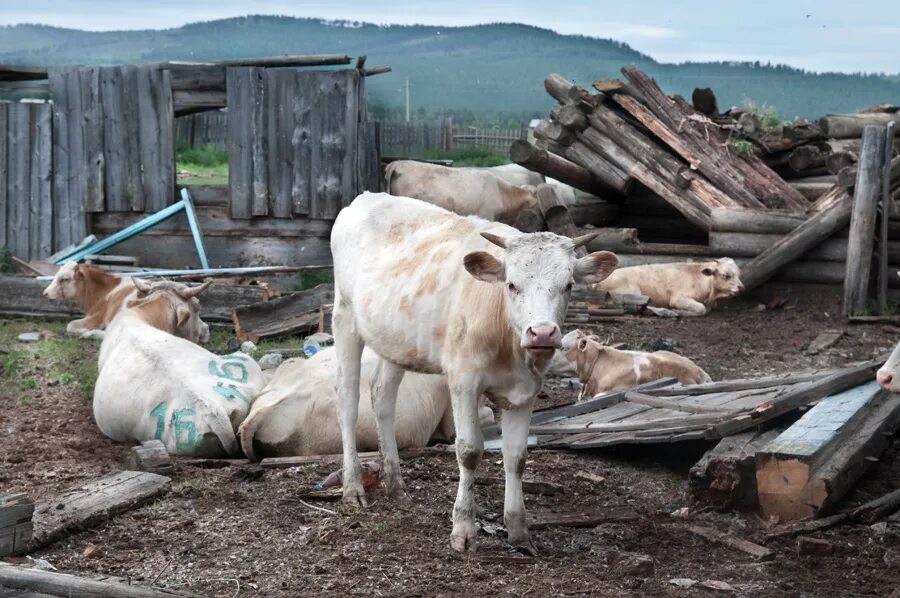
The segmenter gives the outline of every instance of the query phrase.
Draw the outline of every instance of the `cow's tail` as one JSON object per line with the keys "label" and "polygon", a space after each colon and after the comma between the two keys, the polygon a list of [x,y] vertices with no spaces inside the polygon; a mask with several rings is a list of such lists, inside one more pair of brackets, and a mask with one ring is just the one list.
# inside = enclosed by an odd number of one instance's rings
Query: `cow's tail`
{"label": "cow's tail", "polygon": [[391,187],[392,180],[395,176],[397,167],[398,167],[398,162],[390,162],[385,168],[385,186],[384,188],[385,192],[390,194],[392,192]]}
{"label": "cow's tail", "polygon": [[238,432],[241,447],[245,456],[252,461],[259,461],[254,451],[254,438],[259,427],[265,419],[271,409],[271,405],[267,405],[258,409],[254,409],[242,423]]}

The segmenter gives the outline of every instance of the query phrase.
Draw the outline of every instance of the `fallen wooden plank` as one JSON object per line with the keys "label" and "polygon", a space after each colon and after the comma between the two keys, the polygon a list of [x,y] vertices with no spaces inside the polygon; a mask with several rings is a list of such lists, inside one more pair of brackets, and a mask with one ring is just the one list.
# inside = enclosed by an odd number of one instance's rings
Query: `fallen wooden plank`
{"label": "fallen wooden plank", "polygon": [[668,387],[648,390],[644,393],[658,396],[670,396],[697,395],[727,392],[735,392],[747,390],[763,389],[809,382],[820,379],[831,373],[831,371],[791,376],[785,376],[738,380],[729,380],[695,385],[683,386],[679,384]]}
{"label": "fallen wooden plank", "polygon": [[882,517],[886,517],[900,509],[900,489],[894,491],[865,503],[855,508],[829,516],[800,523],[795,523],[780,527],[766,535],[767,539],[825,530],[846,523],[862,522],[868,524],[873,523]]}
{"label": "fallen wooden plank", "polygon": [[756,453],[780,434],[781,429],[773,429],[765,432],[750,431],[724,438],[713,448],[708,451],[689,471],[689,490],[692,503],[697,505],[713,507],[722,510],[752,507],[758,504],[756,477]]}
{"label": "fallen wooden plank", "polygon": [[0,592],[4,587],[22,591],[37,592],[70,598],[157,598],[190,596],[186,594],[167,590],[130,585],[129,580],[111,581],[109,579],[93,580],[64,573],[43,571],[31,568],[26,568],[0,562]]}
{"label": "fallen wooden plank", "polygon": [[534,425],[530,428],[530,434],[570,434],[623,432],[628,431],[651,430],[655,433],[661,429],[683,429],[695,426],[705,429],[711,425],[722,421],[729,413],[699,415],[676,417],[667,417],[642,421],[629,422],[626,420],[621,423],[596,423],[592,422],[573,424],[556,424]]}
{"label": "fallen wooden plank", "polygon": [[0,498],[0,557],[11,555],[26,549],[32,538],[33,528],[32,519],[35,506],[33,501],[24,493],[19,493]]}
{"label": "fallen wooden plank", "polygon": [[810,343],[805,352],[808,355],[816,355],[836,344],[846,333],[842,330],[824,330],[812,341]]}
{"label": "fallen wooden plank", "polygon": [[776,517],[781,521],[796,520],[824,513],[833,508],[870,465],[870,458],[879,454],[889,444],[889,437],[900,425],[900,402],[897,397],[880,390],[877,382],[872,381],[825,398],[757,454],[756,473],[760,507],[766,515]]}
{"label": "fallen wooden plank", "polygon": [[528,523],[528,528],[532,530],[539,530],[554,527],[571,527],[576,528],[595,527],[603,523],[635,521],[640,518],[640,514],[632,508],[625,506],[613,506],[585,512],[565,513],[553,513],[533,514]]}
{"label": "fallen wooden plank", "polygon": [[261,339],[298,334],[310,334],[319,330],[321,308],[325,304],[331,304],[334,300],[334,287],[330,284],[321,284],[311,289],[294,293],[264,302],[235,309],[232,314],[232,319],[238,338],[243,341],[249,340],[255,342]]}
{"label": "fallen wooden plank", "polygon": [[759,561],[767,561],[775,558],[775,552],[765,547],[720,531],[713,528],[701,526],[688,526],[684,529],[689,532],[716,544],[720,544],[743,552],[753,557]]}
{"label": "fallen wooden plank", "polygon": [[146,472],[122,471],[102,477],[71,489],[54,499],[38,504],[35,509],[33,538],[28,548],[31,552],[48,545],[67,535],[92,527],[120,513],[142,506],[162,493],[171,478]]}
{"label": "fallen wooden plank", "polygon": [[734,411],[732,409],[715,407],[694,403],[688,403],[683,401],[652,396],[643,393],[630,391],[626,395],[624,400],[633,403],[647,406],[686,412],[689,413],[697,413],[718,414],[725,415]]}

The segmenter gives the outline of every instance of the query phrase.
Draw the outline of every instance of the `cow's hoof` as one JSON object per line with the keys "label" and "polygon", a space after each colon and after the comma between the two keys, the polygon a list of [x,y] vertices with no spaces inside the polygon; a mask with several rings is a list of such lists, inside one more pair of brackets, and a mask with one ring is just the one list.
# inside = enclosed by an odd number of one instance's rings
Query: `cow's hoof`
{"label": "cow's hoof", "polygon": [[540,556],[534,544],[530,539],[526,538],[526,539],[514,543],[510,543],[514,549],[521,553],[531,557],[535,557]]}
{"label": "cow's hoof", "polygon": [[459,552],[474,551],[476,547],[477,528],[474,523],[459,523],[454,526],[450,540],[451,547],[454,551]]}
{"label": "cow's hoof", "polygon": [[345,486],[343,492],[342,503],[346,506],[354,508],[364,508],[369,506],[361,483],[358,487],[352,486]]}

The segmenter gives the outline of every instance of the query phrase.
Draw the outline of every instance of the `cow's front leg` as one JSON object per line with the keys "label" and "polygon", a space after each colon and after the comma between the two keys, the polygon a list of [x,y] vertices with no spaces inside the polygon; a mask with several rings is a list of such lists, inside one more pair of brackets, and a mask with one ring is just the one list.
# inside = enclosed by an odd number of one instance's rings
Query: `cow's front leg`
{"label": "cow's front leg", "polygon": [[526,462],[528,433],[534,399],[532,398],[524,405],[516,409],[503,410],[501,414],[502,444],[505,478],[504,522],[507,529],[509,543],[532,556],[537,554],[528,532],[522,486],[522,480]]}
{"label": "cow's front leg", "polygon": [[475,473],[483,454],[483,438],[478,418],[478,399],[479,393],[473,381],[450,382],[456,434],[455,446],[459,469],[459,482],[457,495],[453,511],[453,527],[451,535],[451,549],[461,552],[468,550],[474,550],[477,533],[476,518],[476,508],[474,491]]}
{"label": "cow's front leg", "polygon": [[384,486],[389,496],[400,499],[405,497],[396,439],[395,418],[397,396],[399,387],[405,373],[403,369],[381,358],[371,385],[371,395],[376,421],[379,444],[383,460],[383,480]]}
{"label": "cow's front leg", "polygon": [[701,316],[706,315],[707,309],[705,305],[689,297],[675,297],[671,302],[671,307],[688,316]]}

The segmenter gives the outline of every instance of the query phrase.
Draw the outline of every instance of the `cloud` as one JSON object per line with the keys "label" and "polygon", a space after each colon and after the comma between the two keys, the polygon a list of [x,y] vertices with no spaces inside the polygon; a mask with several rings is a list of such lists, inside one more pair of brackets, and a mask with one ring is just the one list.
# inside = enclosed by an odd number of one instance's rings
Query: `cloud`
{"label": "cloud", "polygon": [[663,27],[635,24],[620,24],[615,26],[615,35],[627,39],[671,39],[679,36],[679,32],[674,29]]}

